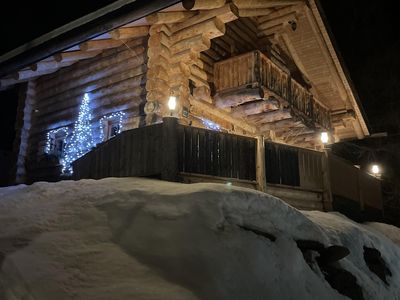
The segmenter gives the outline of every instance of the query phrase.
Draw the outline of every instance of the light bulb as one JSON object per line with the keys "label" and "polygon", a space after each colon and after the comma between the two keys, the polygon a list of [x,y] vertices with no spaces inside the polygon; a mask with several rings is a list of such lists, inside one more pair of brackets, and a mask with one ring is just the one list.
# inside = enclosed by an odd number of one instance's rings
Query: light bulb
{"label": "light bulb", "polygon": [[327,132],[322,132],[321,135],[320,140],[321,138],[321,142],[324,144],[327,144],[329,140],[329,137]]}
{"label": "light bulb", "polygon": [[168,106],[171,111],[175,110],[176,106],[176,98],[175,96],[171,96],[169,97]]}
{"label": "light bulb", "polygon": [[378,165],[374,164],[373,166],[372,164],[371,170],[374,175],[375,173],[375,175],[380,173],[380,169]]}

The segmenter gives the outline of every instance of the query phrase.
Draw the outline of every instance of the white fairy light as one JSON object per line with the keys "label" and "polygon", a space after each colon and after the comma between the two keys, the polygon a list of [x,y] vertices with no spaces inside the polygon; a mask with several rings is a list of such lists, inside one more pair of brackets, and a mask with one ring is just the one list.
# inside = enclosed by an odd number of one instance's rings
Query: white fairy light
{"label": "white fairy light", "polygon": [[[47,133],[47,137],[45,149],[45,153],[50,154],[53,149],[51,149],[52,147],[51,142],[52,144],[52,139],[55,139],[57,134],[60,132],[62,132],[64,133],[64,137],[63,139],[64,141],[62,154],[64,155],[64,154],[66,146],[65,140],[66,142],[68,135],[68,127],[62,127],[57,129],[51,130]],[[59,160],[59,161],[62,166],[63,171],[65,168],[65,161],[64,157],[60,157]]]}
{"label": "white fairy light", "polygon": [[51,130],[47,133],[47,138],[46,142],[45,153],[50,154],[51,146],[51,141],[52,137],[56,138],[57,133],[62,132],[65,134],[64,140],[66,140],[68,136],[68,127],[62,127],[57,129]]}
{"label": "white fairy light", "polygon": [[100,142],[104,141],[104,123],[108,120],[116,118],[119,118],[118,125],[118,130],[117,134],[119,134],[122,130],[122,124],[123,118],[125,114],[124,112],[117,112],[110,114],[111,115],[103,116],[100,120]]}
{"label": "white fairy light", "polygon": [[220,131],[221,129],[219,125],[217,124],[216,123],[204,118],[199,118],[201,119],[204,126],[208,129],[216,131]]}
{"label": "white fairy light", "polygon": [[95,145],[93,141],[92,134],[91,126],[90,122],[92,118],[89,105],[90,100],[89,95],[85,92],[82,103],[79,110],[78,118],[74,125],[74,130],[73,128],[71,139],[68,144],[66,149],[64,158],[65,164],[63,169],[63,173],[72,174],[72,162],[79,158],[92,149]]}

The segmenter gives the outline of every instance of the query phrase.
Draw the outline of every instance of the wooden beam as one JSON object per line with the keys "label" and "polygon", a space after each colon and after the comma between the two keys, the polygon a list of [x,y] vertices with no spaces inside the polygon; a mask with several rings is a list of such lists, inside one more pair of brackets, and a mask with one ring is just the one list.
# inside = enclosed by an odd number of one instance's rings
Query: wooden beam
{"label": "wooden beam", "polygon": [[273,9],[269,8],[263,8],[259,9],[239,9],[239,16],[242,17],[249,17],[264,16],[268,15],[273,12]]}
{"label": "wooden beam", "polygon": [[226,0],[183,0],[182,3],[183,7],[187,10],[209,10],[221,7],[225,4]]}
{"label": "wooden beam", "polygon": [[221,109],[216,108],[216,107],[209,103],[202,101],[196,99],[191,96],[189,98],[191,104],[219,118],[221,118],[237,127],[241,128],[247,132],[253,134],[257,133],[257,129],[255,126],[251,125],[247,122],[242,120],[239,120],[233,117],[227,112]]}
{"label": "wooden beam", "polygon": [[171,27],[171,31],[174,33],[185,29],[190,27],[194,25],[216,17],[222,22],[225,23],[238,19],[238,13],[237,8],[231,4],[227,4],[222,7],[209,11],[203,11],[196,15],[188,19],[183,22],[175,24]]}
{"label": "wooden beam", "polygon": [[[225,32],[225,24],[219,19],[215,17],[215,18],[205,20],[205,21],[192,25],[176,32],[171,37],[173,43],[198,35],[204,35],[204,37],[210,39],[223,35]],[[182,24],[184,23],[179,23]]]}
{"label": "wooden beam", "polygon": [[193,91],[193,97],[199,100],[202,100],[207,102],[212,103],[211,92],[209,87],[207,86],[199,86],[201,87],[196,87]]}
{"label": "wooden beam", "polygon": [[38,71],[33,71],[30,69],[26,69],[16,72],[13,76],[15,80],[28,80],[34,78],[52,73],[58,71],[60,68],[68,66],[74,63],[76,61],[68,61],[70,62],[60,63],[57,68],[51,69],[46,69]]}
{"label": "wooden beam", "polygon": [[234,89],[226,91],[219,92],[218,91],[214,97],[216,107],[221,107],[219,108],[228,107],[234,107],[246,102],[248,102],[263,98],[264,94],[263,89],[255,88],[249,88],[243,87],[245,88]]}
{"label": "wooden beam", "polygon": [[210,48],[211,44],[211,43],[210,39],[206,38],[203,34],[199,34],[188,38],[183,40],[181,40],[170,47],[171,53],[178,53],[185,50],[191,49],[192,51],[201,52]]}
{"label": "wooden beam", "polygon": [[149,26],[139,26],[135,27],[124,27],[114,30],[110,32],[111,37],[116,40],[125,39],[129,39],[139,37],[147,36],[149,33]]}
{"label": "wooden beam", "polygon": [[0,90],[2,89],[13,85],[22,82],[22,81],[16,79],[11,77],[5,77],[0,79]]}
{"label": "wooden beam", "polygon": [[124,44],[119,40],[109,39],[105,39],[103,40],[92,40],[85,42],[80,45],[80,49],[83,51],[95,51],[113,48],[119,47],[120,46]]}
{"label": "wooden beam", "polygon": [[298,4],[304,2],[303,0],[233,0],[233,3],[240,9],[256,9],[269,8],[277,6],[282,6],[293,5]]}
{"label": "wooden beam", "polygon": [[243,104],[239,106],[232,108],[231,112],[234,117],[245,117],[249,115],[259,114],[260,113],[279,109],[280,103],[276,100],[258,100],[260,101],[255,101]]}
{"label": "wooden beam", "polygon": [[300,122],[302,121],[295,121],[295,120],[291,118],[289,119],[285,119],[271,123],[267,123],[260,126],[259,128],[260,132],[264,132],[270,130],[276,131],[283,128],[289,128],[304,125]]}
{"label": "wooden beam", "polygon": [[100,54],[103,51],[98,50],[96,51],[78,51],[62,52],[54,55],[53,57],[55,61],[60,62],[64,62],[80,60],[91,58]]}
{"label": "wooden beam", "polygon": [[181,22],[195,15],[195,12],[191,12],[187,11],[188,12],[182,11],[172,11],[170,12],[160,12],[147,16],[146,19],[149,24],[171,24]]}
{"label": "wooden beam", "polygon": [[[65,66],[66,61],[47,60],[43,60],[45,61],[40,61],[35,64],[36,67],[33,69],[32,67],[31,70],[34,71],[44,71],[48,70],[61,68],[61,67]],[[80,59],[72,60],[73,59],[69,60],[68,59],[68,63],[74,63]]]}
{"label": "wooden beam", "polygon": [[296,12],[291,12],[284,15],[275,17],[268,20],[264,22],[259,24],[258,29],[259,31],[263,31],[272,27],[280,25],[288,22],[292,20],[296,20],[297,19],[296,14]]}
{"label": "wooden beam", "polygon": [[255,115],[251,115],[245,118],[249,121],[258,124],[266,123],[270,123],[286,119],[292,118],[291,114],[289,109],[280,109],[275,111],[262,113]]}

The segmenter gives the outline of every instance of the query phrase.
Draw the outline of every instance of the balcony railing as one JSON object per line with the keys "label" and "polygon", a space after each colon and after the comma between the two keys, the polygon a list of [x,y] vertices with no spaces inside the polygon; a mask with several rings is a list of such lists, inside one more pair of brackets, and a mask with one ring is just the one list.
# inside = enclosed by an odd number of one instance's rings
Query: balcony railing
{"label": "balcony railing", "polygon": [[312,127],[318,126],[329,130],[331,126],[330,114],[329,110],[315,100],[311,92],[290,76],[290,73],[279,66],[261,52],[257,50],[222,61],[216,63],[214,67],[214,81],[217,93],[241,88],[245,87],[250,88],[263,89],[265,95],[274,97],[281,101],[285,106],[289,106],[293,114],[304,122],[307,126]]}

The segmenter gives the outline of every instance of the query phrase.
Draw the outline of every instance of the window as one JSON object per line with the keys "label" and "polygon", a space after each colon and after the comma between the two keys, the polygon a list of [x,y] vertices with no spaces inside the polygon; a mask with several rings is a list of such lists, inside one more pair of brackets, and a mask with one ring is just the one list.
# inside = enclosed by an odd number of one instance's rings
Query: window
{"label": "window", "polygon": [[103,116],[100,120],[100,138],[101,142],[104,141],[108,140],[113,137],[120,133],[122,130],[122,120],[125,113],[121,112],[117,112],[107,116]]}
{"label": "window", "polygon": [[66,143],[66,139],[68,135],[68,129],[67,127],[63,127],[53,130],[49,131],[47,135],[47,140],[45,152],[48,154],[54,155],[59,158],[61,159],[64,155]]}

